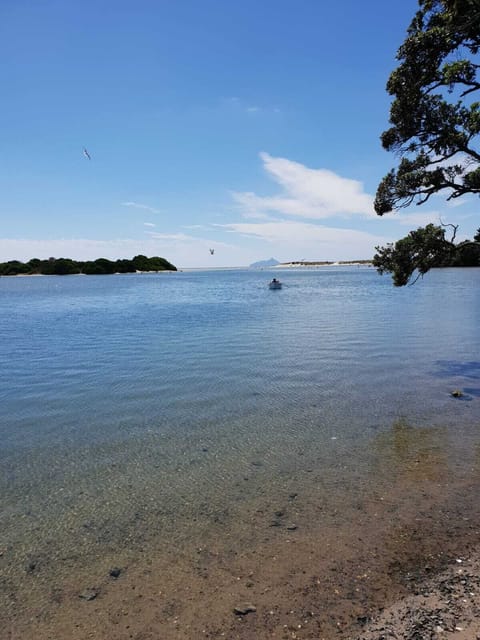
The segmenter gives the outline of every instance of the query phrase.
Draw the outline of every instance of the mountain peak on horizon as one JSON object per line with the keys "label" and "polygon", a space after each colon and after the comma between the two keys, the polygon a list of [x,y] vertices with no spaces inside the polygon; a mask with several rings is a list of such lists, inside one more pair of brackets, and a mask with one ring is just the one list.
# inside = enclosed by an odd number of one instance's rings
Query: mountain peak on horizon
{"label": "mountain peak on horizon", "polygon": [[271,258],[266,260],[260,261],[250,264],[250,268],[254,268],[269,267],[277,265],[281,263],[273,257]]}

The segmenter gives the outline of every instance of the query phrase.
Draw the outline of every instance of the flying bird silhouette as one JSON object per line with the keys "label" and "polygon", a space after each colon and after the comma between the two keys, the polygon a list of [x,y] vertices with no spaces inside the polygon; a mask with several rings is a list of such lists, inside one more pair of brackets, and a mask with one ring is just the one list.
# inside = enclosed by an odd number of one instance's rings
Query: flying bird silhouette
{"label": "flying bird silhouette", "polygon": [[91,157],[89,153],[86,148],[83,148],[83,152],[87,159],[91,160]]}
{"label": "flying bird silhouette", "polygon": [[214,255],[214,249],[209,249],[211,255]]}

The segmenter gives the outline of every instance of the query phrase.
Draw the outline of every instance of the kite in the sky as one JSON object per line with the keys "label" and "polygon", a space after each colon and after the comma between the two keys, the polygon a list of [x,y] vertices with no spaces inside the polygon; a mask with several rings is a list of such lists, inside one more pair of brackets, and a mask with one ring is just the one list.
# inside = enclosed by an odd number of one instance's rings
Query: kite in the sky
{"label": "kite in the sky", "polygon": [[211,255],[214,255],[214,249],[209,249]]}
{"label": "kite in the sky", "polygon": [[83,152],[87,159],[91,160],[91,157],[86,148],[83,148]]}

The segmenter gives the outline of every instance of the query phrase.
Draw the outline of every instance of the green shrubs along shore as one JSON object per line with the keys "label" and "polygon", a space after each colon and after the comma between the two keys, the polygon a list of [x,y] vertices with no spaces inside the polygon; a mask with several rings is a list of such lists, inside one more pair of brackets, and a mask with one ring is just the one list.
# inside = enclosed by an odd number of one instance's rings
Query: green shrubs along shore
{"label": "green shrubs along shore", "polygon": [[19,275],[60,275],[81,274],[94,275],[120,273],[133,273],[139,271],[145,272],[176,271],[176,267],[163,258],[159,257],[153,257],[149,258],[143,255],[138,255],[131,259],[119,259],[113,262],[103,257],[93,261],[77,261],[65,258],[51,258],[44,260],[35,258],[25,263],[16,260],[0,263],[0,276]]}

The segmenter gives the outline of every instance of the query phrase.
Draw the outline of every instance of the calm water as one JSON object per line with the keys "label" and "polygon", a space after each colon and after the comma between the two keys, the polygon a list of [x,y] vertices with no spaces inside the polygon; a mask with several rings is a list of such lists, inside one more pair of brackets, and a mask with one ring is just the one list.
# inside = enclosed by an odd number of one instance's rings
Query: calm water
{"label": "calm water", "polygon": [[[351,487],[383,481],[385,473],[372,474],[372,456],[381,449],[388,465],[395,465],[395,451],[384,444],[399,424],[414,432],[429,429],[431,450],[442,448],[442,463],[460,475],[472,469],[480,422],[480,269],[436,270],[412,288],[394,289],[387,277],[380,278],[373,269],[333,267],[314,270],[268,271],[228,270],[117,276],[0,278],[0,360],[2,375],[0,390],[0,477],[2,548],[0,567],[11,591],[23,580],[17,566],[47,558],[53,572],[90,555],[94,559],[121,549],[134,555],[136,549],[173,535],[178,545],[186,544],[199,529],[208,531],[210,514],[226,513],[233,502],[255,500],[260,486],[263,493],[287,486],[291,477],[316,468],[324,488],[343,501],[347,478]],[[285,283],[281,291],[268,291],[267,282],[274,274]],[[461,388],[466,396],[456,401],[449,392]],[[258,484],[241,482],[257,474]]]}
{"label": "calm water", "polygon": [[[281,273],[285,288],[277,293],[265,289],[270,273],[250,271],[201,271],[172,274],[61,278],[56,277],[0,279],[1,391],[2,412],[0,430],[3,454],[52,446],[75,447],[141,435],[146,430],[172,432],[181,440],[207,425],[215,425],[221,435],[229,433],[233,422],[244,422],[249,437],[262,438],[262,424],[282,416],[278,437],[286,424],[308,421],[308,408],[315,404],[325,431],[352,437],[366,427],[380,428],[394,416],[405,415],[412,419],[445,422],[454,416],[468,421],[478,419],[478,380],[480,373],[480,270],[438,270],[413,288],[394,289],[388,280],[365,268],[329,268]],[[452,388],[463,387],[472,397],[471,404],[454,403],[447,395]],[[251,420],[257,425],[252,435]]]}

